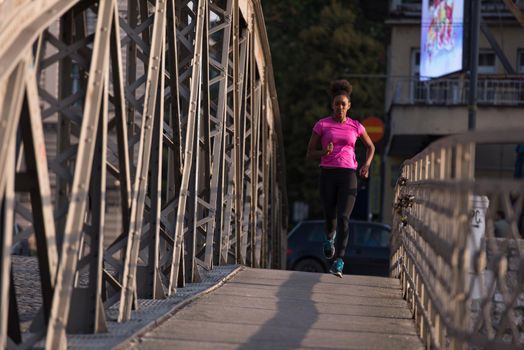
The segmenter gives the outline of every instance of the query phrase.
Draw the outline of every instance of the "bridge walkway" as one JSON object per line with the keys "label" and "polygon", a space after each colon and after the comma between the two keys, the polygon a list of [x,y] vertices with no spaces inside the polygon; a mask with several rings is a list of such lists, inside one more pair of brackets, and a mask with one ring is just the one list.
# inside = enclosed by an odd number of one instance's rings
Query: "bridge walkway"
{"label": "bridge walkway", "polygon": [[406,302],[401,296],[399,279],[349,275],[341,279],[328,274],[244,268],[221,287],[190,304],[153,330],[131,341],[132,349],[332,349],[422,349],[423,345],[417,336],[414,323]]}

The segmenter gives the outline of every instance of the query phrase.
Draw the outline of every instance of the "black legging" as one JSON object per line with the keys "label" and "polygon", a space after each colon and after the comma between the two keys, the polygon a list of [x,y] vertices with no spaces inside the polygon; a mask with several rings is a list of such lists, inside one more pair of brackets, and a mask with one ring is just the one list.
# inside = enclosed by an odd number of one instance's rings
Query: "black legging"
{"label": "black legging", "polygon": [[357,182],[356,171],[352,169],[340,168],[322,168],[320,176],[320,194],[324,213],[325,223],[325,232],[328,239],[332,239],[336,227],[335,258],[341,258],[344,256],[349,236],[349,219],[356,199],[357,189]]}

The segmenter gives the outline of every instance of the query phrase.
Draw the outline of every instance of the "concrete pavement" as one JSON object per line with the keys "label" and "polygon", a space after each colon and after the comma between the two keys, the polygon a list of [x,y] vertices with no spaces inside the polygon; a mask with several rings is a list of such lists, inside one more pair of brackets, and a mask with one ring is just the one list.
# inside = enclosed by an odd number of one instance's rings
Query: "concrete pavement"
{"label": "concrete pavement", "polygon": [[341,279],[332,275],[300,272],[254,269],[246,268],[221,287],[184,308],[158,327],[128,344],[134,349],[344,349],[423,349],[422,344],[415,332],[415,327],[405,300],[401,298],[399,281],[395,279],[363,276],[345,276]]}

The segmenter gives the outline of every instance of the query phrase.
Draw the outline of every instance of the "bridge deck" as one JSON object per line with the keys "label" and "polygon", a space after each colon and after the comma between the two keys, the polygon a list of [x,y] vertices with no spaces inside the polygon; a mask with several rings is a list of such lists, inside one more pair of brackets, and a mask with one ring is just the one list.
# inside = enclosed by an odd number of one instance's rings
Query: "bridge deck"
{"label": "bridge deck", "polygon": [[132,342],[135,349],[288,349],[304,348],[315,349],[355,349],[360,348],[373,349],[422,349],[422,344],[416,334],[415,327],[406,303],[401,297],[399,281],[395,279],[361,276],[346,276],[342,279],[326,274],[254,269],[244,269],[223,286],[186,307],[155,329]]}

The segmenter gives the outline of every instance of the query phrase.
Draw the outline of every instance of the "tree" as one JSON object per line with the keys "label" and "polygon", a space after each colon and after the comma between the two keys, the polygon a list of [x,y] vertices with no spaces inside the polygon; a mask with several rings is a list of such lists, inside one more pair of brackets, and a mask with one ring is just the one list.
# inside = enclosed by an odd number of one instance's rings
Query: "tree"
{"label": "tree", "polygon": [[[321,209],[317,184],[318,174],[318,163],[305,161],[306,148],[314,122],[330,113],[329,85],[332,80],[354,74],[383,73],[385,65],[384,47],[381,41],[384,35],[384,27],[381,21],[369,20],[359,7],[359,1],[345,1],[299,0],[289,1],[269,0],[264,2],[264,8],[272,55],[284,136],[284,145],[286,155],[288,196],[290,205],[295,201],[303,201],[310,204],[310,217],[321,217]],[[357,119],[370,115],[381,115],[384,108],[384,86],[382,81],[357,79],[349,79],[353,85],[351,117]]]}

